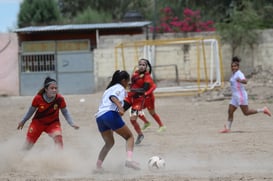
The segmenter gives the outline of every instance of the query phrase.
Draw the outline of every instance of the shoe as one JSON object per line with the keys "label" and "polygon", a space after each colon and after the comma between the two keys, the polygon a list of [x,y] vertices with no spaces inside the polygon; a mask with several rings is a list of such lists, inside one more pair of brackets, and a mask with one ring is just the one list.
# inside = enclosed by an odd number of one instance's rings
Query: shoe
{"label": "shoe", "polygon": [[167,131],[166,130],[166,126],[160,126],[158,130],[156,131],[160,133],[161,132]]}
{"label": "shoe", "polygon": [[135,144],[140,144],[144,138],[144,135],[143,134],[139,134],[137,137]]}
{"label": "shoe", "polygon": [[96,167],[95,171],[94,169],[93,172],[94,174],[99,173],[97,174],[105,173],[105,170],[101,167]]}
{"label": "shoe", "polygon": [[263,109],[264,114],[269,115],[267,116],[271,116],[271,113],[267,107],[264,107],[264,111]]}
{"label": "shoe", "polygon": [[146,122],[142,128],[142,130],[144,130],[152,125],[150,124],[152,123],[148,122],[147,123]]}
{"label": "shoe", "polygon": [[136,170],[140,170],[140,166],[138,162],[134,161],[130,161],[126,160],[125,165],[126,167],[131,168]]}
{"label": "shoe", "polygon": [[228,129],[227,130],[226,125],[224,125],[224,129],[223,129],[218,132],[223,133],[229,133],[230,131],[230,129]]}

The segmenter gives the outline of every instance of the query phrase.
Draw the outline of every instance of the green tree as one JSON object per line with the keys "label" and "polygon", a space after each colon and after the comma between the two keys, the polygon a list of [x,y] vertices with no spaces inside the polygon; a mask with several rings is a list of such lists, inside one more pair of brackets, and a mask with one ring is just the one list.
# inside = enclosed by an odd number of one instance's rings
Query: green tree
{"label": "green tree", "polygon": [[109,22],[111,22],[112,19],[110,14],[105,12],[99,13],[98,11],[94,10],[89,7],[88,8],[83,11],[83,12],[78,14],[74,19],[74,22],[78,24],[96,23]]}
{"label": "green tree", "polygon": [[103,20],[104,20],[106,16],[107,22],[110,14],[110,16],[112,21],[121,21],[125,13],[130,10],[136,10],[143,14],[144,16],[150,13],[147,11],[150,11],[149,5],[150,1],[144,0],[110,0],[112,1],[106,0],[77,0],[79,1],[71,0],[58,0],[58,3],[60,7],[61,13],[66,17],[73,20],[76,16],[76,23],[80,18],[82,23],[84,17],[88,19],[83,21],[85,22],[89,22],[90,18],[89,13],[94,14],[92,15],[98,14],[95,16],[99,17],[100,16],[104,17]]}
{"label": "green tree", "polygon": [[216,24],[216,27],[222,38],[224,42],[226,42],[230,44],[232,48],[232,55],[234,55],[236,49],[240,46],[250,45],[251,49],[256,42],[257,40],[257,33],[255,30],[260,26],[261,22],[261,18],[256,12],[253,6],[252,7],[253,4],[247,1],[243,1],[243,8],[242,10],[236,6],[233,6],[230,12],[230,14],[227,20]]}
{"label": "green tree", "polygon": [[130,10],[136,10],[143,14],[146,14],[147,9],[145,8],[148,7],[149,1],[145,0],[111,0],[111,3],[109,3],[109,0],[94,0],[90,2],[91,7],[98,10],[100,12],[104,11],[112,14],[112,19],[115,21],[120,21],[126,12]]}
{"label": "green tree", "polygon": [[18,16],[18,27],[22,27],[34,25],[43,25],[54,24],[59,23],[60,19],[60,13],[58,7],[58,6],[55,0],[24,0],[20,5],[20,10]]}
{"label": "green tree", "polygon": [[60,9],[61,14],[67,19],[72,19],[76,17],[78,13],[82,12],[86,9],[89,8],[90,4],[89,0],[58,0],[58,4]]}

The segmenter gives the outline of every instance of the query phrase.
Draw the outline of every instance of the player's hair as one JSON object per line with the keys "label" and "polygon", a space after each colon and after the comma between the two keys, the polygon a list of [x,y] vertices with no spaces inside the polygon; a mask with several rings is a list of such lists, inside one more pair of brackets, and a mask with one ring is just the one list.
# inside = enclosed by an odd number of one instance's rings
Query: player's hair
{"label": "player's hair", "polygon": [[235,56],[232,58],[232,63],[234,63],[239,66],[241,59],[239,57]]}
{"label": "player's hair", "polygon": [[146,63],[148,70],[145,70],[149,72],[150,75],[152,72],[152,67],[148,59],[142,58],[138,61],[144,60]]}
{"label": "player's hair", "polygon": [[122,80],[129,80],[130,78],[130,76],[128,72],[124,70],[120,71],[122,70],[116,70],[112,76],[112,79],[108,85],[106,89],[107,89],[114,85],[118,83],[121,83]]}
{"label": "player's hair", "polygon": [[43,88],[40,89],[37,94],[43,94],[44,93],[46,88],[48,88],[49,85],[53,83],[57,84],[55,83],[57,83],[56,80],[48,76],[49,77],[46,77],[44,81]]}

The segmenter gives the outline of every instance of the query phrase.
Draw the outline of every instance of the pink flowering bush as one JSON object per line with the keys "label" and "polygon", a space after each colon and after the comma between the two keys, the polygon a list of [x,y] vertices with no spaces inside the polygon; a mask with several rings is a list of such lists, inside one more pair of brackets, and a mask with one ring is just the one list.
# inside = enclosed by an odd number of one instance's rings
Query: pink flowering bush
{"label": "pink flowering bush", "polygon": [[210,20],[205,22],[204,23],[201,19],[200,10],[194,11],[188,8],[185,8],[183,12],[183,19],[181,20],[176,16],[175,15],[170,7],[166,7],[162,9],[161,10],[162,16],[161,16],[159,25],[151,28],[151,31],[159,32],[163,33],[164,32],[194,32],[211,31],[215,31],[214,24],[214,22]]}

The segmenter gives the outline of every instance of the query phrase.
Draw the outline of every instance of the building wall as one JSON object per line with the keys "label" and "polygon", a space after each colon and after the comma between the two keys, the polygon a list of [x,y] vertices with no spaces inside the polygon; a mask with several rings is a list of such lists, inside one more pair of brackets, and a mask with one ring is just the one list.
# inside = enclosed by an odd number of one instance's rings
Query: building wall
{"label": "building wall", "polygon": [[[253,50],[248,48],[246,49],[241,47],[237,49],[236,56],[239,56],[242,60],[241,65],[241,69],[247,76],[250,75],[258,69],[261,70],[273,70],[273,50],[272,52],[273,44],[273,30],[269,29],[260,32],[259,41],[257,45],[256,44]],[[97,87],[99,91],[106,86],[109,81],[112,74],[115,69],[116,69],[115,65],[115,51],[114,47],[118,45],[121,42],[127,41],[145,40],[144,36],[136,35],[138,36],[104,36],[100,37],[100,44],[99,48],[94,51],[94,57],[96,64],[96,71]],[[175,47],[161,47],[157,56],[156,60],[157,60],[156,64],[158,65],[176,63],[183,55],[180,48],[173,46]],[[230,66],[232,55],[231,46],[227,44],[221,44],[221,50],[223,65],[223,71],[224,79],[228,80],[230,76]],[[132,48],[123,52],[126,59],[126,67],[124,67],[130,73],[137,64],[137,59],[134,48]],[[196,64],[189,64],[189,62],[185,62],[178,68],[180,73],[179,78],[189,77],[189,74],[196,74],[195,69],[196,71]],[[157,39],[171,39],[180,37],[183,35],[175,34],[163,34],[161,35],[157,35]],[[174,75],[173,68],[169,68],[169,72],[165,71],[165,75],[159,75],[165,78],[168,78],[168,76]],[[187,35],[187,37],[195,37],[201,35],[192,33]],[[209,33],[205,33],[200,36],[211,36],[214,34]],[[190,57],[194,57],[197,55],[195,53],[191,53]],[[119,69],[123,69],[123,67],[117,66]],[[120,61],[118,65],[122,65]],[[118,54],[121,55],[120,51]],[[151,35],[148,37],[152,37]]]}
{"label": "building wall", "polygon": [[0,96],[7,95],[19,95],[19,88],[18,69],[18,46],[17,35],[13,33],[0,33]]}
{"label": "building wall", "polygon": [[[94,71],[96,90],[104,90],[109,81],[115,69],[116,71],[115,52],[115,46],[124,41],[130,41],[132,42],[146,39],[146,35],[116,35],[100,36],[98,44],[98,48],[94,50]],[[19,95],[19,78],[18,55],[18,44],[17,35],[13,33],[2,33],[0,36],[0,95]],[[239,48],[236,54],[242,58],[241,67],[245,74],[249,75],[258,70],[268,70],[272,72],[273,66],[273,29],[260,31],[259,42],[253,49],[254,50]],[[221,49],[223,63],[224,79],[228,80],[230,73],[230,61],[232,57],[230,45],[222,44]],[[162,61],[157,63],[161,64],[170,62],[170,60],[177,60],[183,56],[180,51],[176,47],[172,48],[164,48],[159,52],[167,52],[167,54],[160,55]],[[126,62],[126,69],[130,74],[136,65],[138,57],[136,57],[134,48],[131,48],[125,56],[131,61]],[[182,36],[175,34],[165,34],[163,35],[157,35],[157,38],[162,39],[176,38]],[[166,73],[159,76],[167,77],[173,74],[173,69],[169,68],[170,73]],[[180,73],[183,69],[186,78],[188,70],[184,70],[187,66],[187,62],[185,62],[185,66],[180,68]],[[187,37],[197,36],[197,34],[188,34]],[[212,36],[208,33],[205,33],[204,36]],[[195,68],[192,64],[189,68]],[[153,37],[149,34],[149,38]],[[118,65],[122,65],[120,61]],[[123,67],[119,67],[117,68],[123,69]],[[183,78],[183,75],[179,76]]]}

